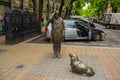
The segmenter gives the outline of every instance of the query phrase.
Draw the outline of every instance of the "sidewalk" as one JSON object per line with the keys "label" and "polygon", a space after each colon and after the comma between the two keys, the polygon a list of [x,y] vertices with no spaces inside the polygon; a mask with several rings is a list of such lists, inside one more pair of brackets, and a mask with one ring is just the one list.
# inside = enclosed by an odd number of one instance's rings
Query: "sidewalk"
{"label": "sidewalk", "polygon": [[4,45],[5,43],[5,36],[1,35],[3,36],[0,35],[0,45]]}
{"label": "sidewalk", "polygon": [[[62,51],[61,49],[62,54],[62,58],[60,59],[54,59],[53,56],[52,45],[50,44],[39,44],[23,43],[19,43],[21,44],[13,45],[0,45],[0,80],[120,80],[120,49],[104,48],[88,47],[70,46],[62,46]],[[85,63],[92,67],[95,71],[96,74],[92,77],[88,77],[84,76],[74,73],[71,72],[70,65],[69,66],[70,62],[69,53],[77,53],[79,57],[80,60]],[[23,68],[18,68],[16,67],[20,65],[23,65]]]}

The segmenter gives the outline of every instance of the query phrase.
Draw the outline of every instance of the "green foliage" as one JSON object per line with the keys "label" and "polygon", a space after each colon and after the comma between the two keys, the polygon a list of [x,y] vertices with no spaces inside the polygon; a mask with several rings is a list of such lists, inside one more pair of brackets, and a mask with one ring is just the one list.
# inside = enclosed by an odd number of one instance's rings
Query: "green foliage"
{"label": "green foliage", "polygon": [[[108,1],[110,0],[76,0],[74,3],[73,11],[74,9],[76,13],[76,14],[81,15],[88,17],[93,16],[97,16],[98,17],[105,12],[106,12],[108,4]],[[113,8],[118,7],[120,7],[120,0],[111,0],[112,2],[112,6]],[[87,9],[83,9],[83,7],[84,7],[86,3],[90,3],[90,4]]]}
{"label": "green foliage", "polygon": [[[63,7],[65,7],[65,9],[70,10],[71,6],[75,5],[74,4],[70,5],[72,4],[67,4]],[[78,0],[70,0],[70,2],[74,3],[75,2]]]}
{"label": "green foliage", "polygon": [[67,4],[63,7],[65,7],[65,9],[69,10],[70,8],[71,7]]}
{"label": "green foliage", "polygon": [[73,9],[75,10],[76,14],[80,14],[79,15],[81,14],[82,7],[84,7],[86,2],[88,1],[85,0],[77,0],[74,2]]}
{"label": "green foliage", "polygon": [[87,9],[83,10],[84,14],[84,16],[88,17],[93,16],[91,17],[96,16],[100,16],[100,11],[103,12],[104,12],[104,11],[107,7],[107,2],[109,1],[105,0],[90,0],[90,4]]}
{"label": "green foliage", "polygon": [[118,6],[120,6],[120,0],[112,0],[113,5]]}

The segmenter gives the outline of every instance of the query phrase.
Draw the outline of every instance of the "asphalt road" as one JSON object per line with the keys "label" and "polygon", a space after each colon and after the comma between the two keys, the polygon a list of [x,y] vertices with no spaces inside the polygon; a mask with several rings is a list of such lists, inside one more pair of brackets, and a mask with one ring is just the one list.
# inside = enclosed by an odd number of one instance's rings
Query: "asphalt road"
{"label": "asphalt road", "polygon": [[[97,28],[103,30],[107,33],[106,38],[102,41],[97,41],[99,42],[93,41],[84,40],[72,41],[66,41],[61,44],[65,45],[71,45],[86,46],[92,46],[107,47],[116,47],[120,48],[120,29],[105,29],[105,27],[98,24],[95,24]],[[45,44],[51,44],[51,42],[47,41],[44,36],[42,37],[34,40],[30,43],[39,43],[42,44],[40,43]]]}

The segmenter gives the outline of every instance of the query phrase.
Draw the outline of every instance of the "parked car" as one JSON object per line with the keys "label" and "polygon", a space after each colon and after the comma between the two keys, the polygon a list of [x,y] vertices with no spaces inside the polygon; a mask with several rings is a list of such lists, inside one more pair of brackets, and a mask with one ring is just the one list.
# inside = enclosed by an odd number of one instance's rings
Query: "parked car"
{"label": "parked car", "polygon": [[102,18],[98,18],[97,21],[97,23],[102,25],[102,21],[103,22]]}
{"label": "parked car", "polygon": [[[105,38],[105,34],[106,35],[104,31],[94,28],[90,27],[90,25],[86,24],[85,25],[82,21],[72,20],[64,20],[65,27],[65,31],[64,40],[76,40],[85,39],[99,41]],[[48,26],[47,25],[45,31],[46,29],[45,33],[46,31],[46,37],[47,39],[51,39],[51,31],[52,27],[51,29],[52,24],[50,22]]]}
{"label": "parked car", "polygon": [[91,17],[87,19],[92,22],[93,24],[93,22],[96,23],[98,22],[98,18],[94,17]]}
{"label": "parked car", "polygon": [[92,20],[91,19],[87,19],[82,16],[70,16],[70,20],[77,20],[81,21],[85,24],[87,24],[94,28],[95,28],[95,26]]}
{"label": "parked car", "polygon": [[82,20],[86,19],[82,16],[70,16],[70,19],[77,20],[81,19]]}

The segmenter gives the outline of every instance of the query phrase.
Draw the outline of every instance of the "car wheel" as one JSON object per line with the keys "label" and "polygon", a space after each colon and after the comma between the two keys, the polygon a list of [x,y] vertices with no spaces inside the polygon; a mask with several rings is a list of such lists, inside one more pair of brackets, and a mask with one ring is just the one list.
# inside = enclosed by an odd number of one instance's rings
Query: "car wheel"
{"label": "car wheel", "polygon": [[99,34],[95,34],[94,37],[94,41],[100,41],[101,39],[101,35]]}
{"label": "car wheel", "polygon": [[111,28],[114,29],[116,29],[116,27]]}
{"label": "car wheel", "polygon": [[106,29],[110,29],[111,28],[110,25],[106,25]]}
{"label": "car wheel", "polygon": [[44,39],[48,42],[50,42],[52,40],[50,39]]}

